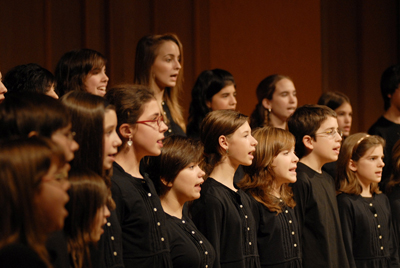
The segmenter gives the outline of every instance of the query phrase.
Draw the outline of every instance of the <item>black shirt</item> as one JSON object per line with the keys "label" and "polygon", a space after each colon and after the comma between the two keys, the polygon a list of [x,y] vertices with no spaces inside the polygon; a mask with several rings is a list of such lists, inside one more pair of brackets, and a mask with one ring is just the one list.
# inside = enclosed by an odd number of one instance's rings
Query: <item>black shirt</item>
{"label": "black shirt", "polygon": [[[5,246],[0,249],[0,268],[47,268],[47,266],[35,251],[26,245],[21,243],[15,243]],[[67,260],[67,266],[68,264],[68,258]]]}
{"label": "black shirt", "polygon": [[113,198],[116,204],[116,213],[120,223],[122,231],[123,245],[123,258],[125,267],[158,268],[167,267],[172,267],[169,248],[168,240],[165,223],[165,214],[163,210],[152,181],[146,176],[142,179],[133,177],[129,174],[125,172],[121,166],[114,162],[113,167],[112,185],[111,189]]}
{"label": "black shirt", "polygon": [[288,268],[302,268],[301,253],[301,248],[299,239],[299,228],[294,209],[287,206],[282,199],[278,199],[282,208],[282,212],[279,213],[270,211],[266,206],[254,200],[253,211],[254,216],[257,223],[257,242],[260,259],[261,267]]}
{"label": "black shirt", "polygon": [[397,242],[398,254],[400,257],[400,185],[398,184],[393,187],[388,195],[389,201],[391,208],[392,221],[395,234],[396,234]]}
{"label": "black shirt", "polygon": [[245,268],[260,267],[259,258],[257,248],[256,227],[256,223],[251,210],[251,197],[239,189],[235,192],[212,178],[208,178],[202,185],[201,195],[200,199],[195,200],[190,209],[195,225],[210,242],[213,246],[216,252],[216,259],[213,267]]}
{"label": "black shirt", "polygon": [[296,204],[295,210],[300,226],[303,266],[309,268],[315,267],[334,268],[345,268],[349,267],[343,241],[337,204],[334,182],[331,176],[325,172],[319,173],[302,163],[300,161],[297,165],[297,181],[292,186],[294,197]]}
{"label": "black shirt", "polygon": [[163,100],[162,105],[164,116],[166,116],[169,122],[167,123],[168,129],[164,134],[166,137],[169,136],[173,135],[186,136],[186,134],[180,126],[174,121],[172,117],[168,106],[166,102],[164,101]]}
{"label": "black shirt", "polygon": [[384,161],[385,165],[383,169],[382,179],[380,185],[380,189],[385,192],[386,185],[390,178],[392,171],[392,149],[395,144],[400,138],[400,125],[388,120],[382,115],[370,128],[367,132],[371,135],[378,135],[386,140],[386,144],[384,148]]}
{"label": "black shirt", "polygon": [[351,195],[344,193],[340,193],[337,197],[344,241],[349,261],[351,267],[400,267],[398,257],[396,241],[391,221],[390,205],[387,197],[383,194],[374,195],[373,199],[369,201],[359,195]]}
{"label": "black shirt", "polygon": [[210,243],[195,226],[193,222],[187,217],[183,216],[181,220],[166,213],[166,222],[170,245],[170,249],[173,267],[178,268],[182,267],[189,268],[201,268],[205,267],[212,268],[215,258],[215,251]]}

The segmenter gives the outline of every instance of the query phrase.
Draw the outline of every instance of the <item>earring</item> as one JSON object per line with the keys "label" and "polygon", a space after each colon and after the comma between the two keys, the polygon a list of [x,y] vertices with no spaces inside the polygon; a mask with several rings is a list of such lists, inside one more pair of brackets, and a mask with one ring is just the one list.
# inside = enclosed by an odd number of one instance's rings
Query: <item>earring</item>
{"label": "earring", "polygon": [[271,113],[271,109],[268,109],[268,112]]}
{"label": "earring", "polygon": [[132,146],[133,142],[132,141],[130,136],[128,141],[127,144],[129,147]]}
{"label": "earring", "polygon": [[226,154],[228,155],[229,154],[229,150],[227,148],[226,150]]}

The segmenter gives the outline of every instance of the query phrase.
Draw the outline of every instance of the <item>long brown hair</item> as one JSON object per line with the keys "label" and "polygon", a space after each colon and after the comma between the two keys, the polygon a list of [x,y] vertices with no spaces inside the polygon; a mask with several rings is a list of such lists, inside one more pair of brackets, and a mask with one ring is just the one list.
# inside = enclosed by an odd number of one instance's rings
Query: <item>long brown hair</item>
{"label": "long brown hair", "polygon": [[218,139],[222,135],[229,137],[238,129],[244,124],[248,121],[248,117],[235,111],[229,110],[216,110],[218,111],[213,111],[207,114],[201,125],[200,133],[201,133],[200,139],[204,146],[204,150],[205,158],[201,168],[203,169],[206,174],[206,178],[210,175],[215,166],[220,162],[224,154],[223,150],[220,145]]}
{"label": "long brown hair", "polygon": [[[295,144],[294,136],[288,131],[279,128],[269,127],[265,127],[254,130],[252,135],[258,142],[254,156],[253,163],[249,166],[242,166],[246,174],[245,175],[238,185],[242,189],[250,194],[259,202],[265,206],[271,211],[279,213],[282,212],[282,208],[276,198],[271,194],[275,176],[272,164],[275,158],[280,152],[294,148]],[[287,206],[294,208],[295,204],[291,188],[286,182],[281,187],[280,192],[281,198]]]}
{"label": "long brown hair", "polygon": [[[336,187],[338,192],[342,192],[354,195],[360,195],[362,192],[362,187],[354,171],[351,170],[349,166],[350,160],[357,162],[362,157],[363,157],[368,150],[375,147],[380,146],[385,147],[385,140],[379,136],[375,135],[369,135],[365,133],[356,133],[346,138],[340,150],[339,156],[337,162],[337,170]],[[377,183],[372,183],[370,190],[371,194],[377,194],[381,193],[381,192]]]}
{"label": "long brown hair", "polygon": [[68,212],[68,216],[65,221],[64,231],[67,235],[68,247],[69,252],[73,258],[73,268],[92,267],[90,253],[89,244],[92,243],[90,236],[96,217],[98,210],[102,208],[106,204],[108,196],[108,189],[104,182],[103,178],[94,172],[88,169],[75,169],[70,171],[69,178],[71,185],[69,192],[70,199],[66,206]]}
{"label": "long brown hair", "polygon": [[185,121],[183,117],[182,109],[178,98],[183,89],[182,87],[183,79],[183,47],[177,35],[173,34],[164,34],[162,35],[148,35],[141,38],[138,43],[136,49],[134,79],[134,83],[147,86],[150,86],[151,80],[151,68],[158,54],[160,46],[167,41],[172,41],[178,46],[180,53],[180,62],[181,66],[175,87],[169,88],[168,86],[164,91],[164,98],[171,112],[171,115],[175,122],[185,131],[186,129]]}
{"label": "long brown hair", "polygon": [[[114,111],[114,106],[110,105],[104,98],[82,91],[71,91],[61,98],[62,103],[65,105],[71,116],[72,127],[72,131],[76,133],[75,140],[80,146],[79,150],[75,152],[75,156],[71,163],[71,169],[86,167],[95,172],[99,175],[104,178],[106,185],[110,190],[111,184],[111,176],[112,170],[104,170],[103,163],[104,155],[104,119],[106,111],[110,109]],[[108,207],[109,205],[110,210],[115,208],[115,204],[110,195]]]}
{"label": "long brown hair", "polygon": [[390,180],[387,185],[387,193],[389,193],[393,190],[391,189],[397,185],[400,185],[400,140],[398,141],[397,141],[393,147],[392,152],[392,174],[390,178]]}
{"label": "long brown hair", "polygon": [[37,253],[41,260],[49,267],[51,267],[47,250],[45,244],[47,234],[47,230],[43,230],[43,224],[42,220],[39,216],[38,208],[34,201],[34,196],[40,192],[42,179],[48,172],[52,165],[56,165],[61,168],[66,163],[64,154],[61,148],[60,148],[50,140],[40,137],[33,137],[6,141],[0,144],[0,206],[2,209],[2,215],[0,218],[0,248],[12,243],[21,243],[25,244]]}

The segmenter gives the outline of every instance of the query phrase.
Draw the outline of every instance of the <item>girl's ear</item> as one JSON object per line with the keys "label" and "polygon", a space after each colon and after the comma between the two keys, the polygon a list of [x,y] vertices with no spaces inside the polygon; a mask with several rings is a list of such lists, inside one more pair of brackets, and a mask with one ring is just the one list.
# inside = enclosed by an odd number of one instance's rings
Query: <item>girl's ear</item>
{"label": "girl's ear", "polygon": [[123,137],[127,139],[128,139],[128,138],[133,136],[133,130],[131,126],[129,124],[126,123],[122,124],[119,128],[119,132],[121,135]]}
{"label": "girl's ear", "polygon": [[161,178],[161,181],[164,185],[168,187],[172,187],[173,185],[173,183],[172,182],[168,182],[164,179],[166,178]]}
{"label": "girl's ear", "polygon": [[351,159],[350,158],[349,164],[348,162],[349,168],[350,170],[354,172],[358,171],[357,170],[357,163]]}
{"label": "girl's ear", "polygon": [[227,137],[223,135],[221,135],[218,139],[219,144],[221,148],[225,151],[228,150],[229,145]]}
{"label": "girl's ear", "polygon": [[36,131],[30,131],[28,135],[28,138],[39,136],[39,133]]}
{"label": "girl's ear", "polygon": [[312,150],[313,148],[313,138],[312,140],[311,136],[307,135],[305,135],[302,140],[302,141],[304,145],[307,149]]}
{"label": "girl's ear", "polygon": [[211,108],[211,102],[210,101],[206,101],[206,105],[210,110]]}
{"label": "girl's ear", "polygon": [[268,109],[272,109],[271,101],[266,98],[265,97],[262,101],[262,104],[264,108],[268,110]]}

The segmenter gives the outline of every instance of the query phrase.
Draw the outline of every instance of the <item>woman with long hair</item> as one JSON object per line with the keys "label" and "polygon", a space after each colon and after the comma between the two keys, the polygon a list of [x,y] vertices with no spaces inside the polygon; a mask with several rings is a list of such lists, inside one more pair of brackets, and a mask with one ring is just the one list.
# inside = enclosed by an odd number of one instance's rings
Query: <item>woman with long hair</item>
{"label": "woman with long hair", "polygon": [[163,108],[163,112],[168,128],[166,135],[170,135],[175,134],[184,136],[186,130],[185,121],[183,117],[182,108],[179,102],[179,95],[182,91],[183,73],[183,47],[178,37],[174,34],[165,34],[161,35],[148,35],[141,38],[138,43],[136,49],[135,62],[134,83],[146,86],[152,91],[159,104]]}
{"label": "woman with long hair", "polygon": [[122,142],[118,149],[113,167],[112,186],[112,194],[116,204],[116,213],[123,233],[123,260],[126,267],[141,267],[145,268],[160,267],[172,267],[169,251],[169,242],[165,227],[165,215],[153,183],[146,173],[142,173],[140,167],[141,160],[147,156],[159,156],[163,146],[164,132],[167,130],[159,104],[154,96],[147,87],[138,85],[121,85],[110,88],[105,97],[111,104],[115,106],[118,120],[117,130]]}
{"label": "woman with long hair", "polygon": [[287,130],[271,127],[263,127],[255,130],[252,135],[260,142],[257,146],[252,165],[243,167],[246,173],[243,179],[239,184],[239,187],[254,197],[256,201],[253,210],[257,225],[257,240],[259,251],[261,267],[302,267],[301,262],[301,249],[299,235],[299,226],[294,210],[295,204],[292,191],[288,183],[296,183],[296,170],[298,159],[294,152],[295,142],[294,136]]}
{"label": "woman with long hair", "polygon": [[257,245],[256,223],[251,210],[252,198],[234,184],[234,175],[239,165],[247,166],[251,165],[257,142],[251,134],[251,129],[248,123],[248,117],[237,112],[229,110],[217,110],[209,113],[203,121],[201,128],[201,135],[200,139],[204,147],[205,160],[202,167],[206,174],[206,179],[202,186],[201,197],[193,202],[190,211],[194,222],[198,228],[212,244],[216,252],[216,259],[213,267],[260,267]]}

